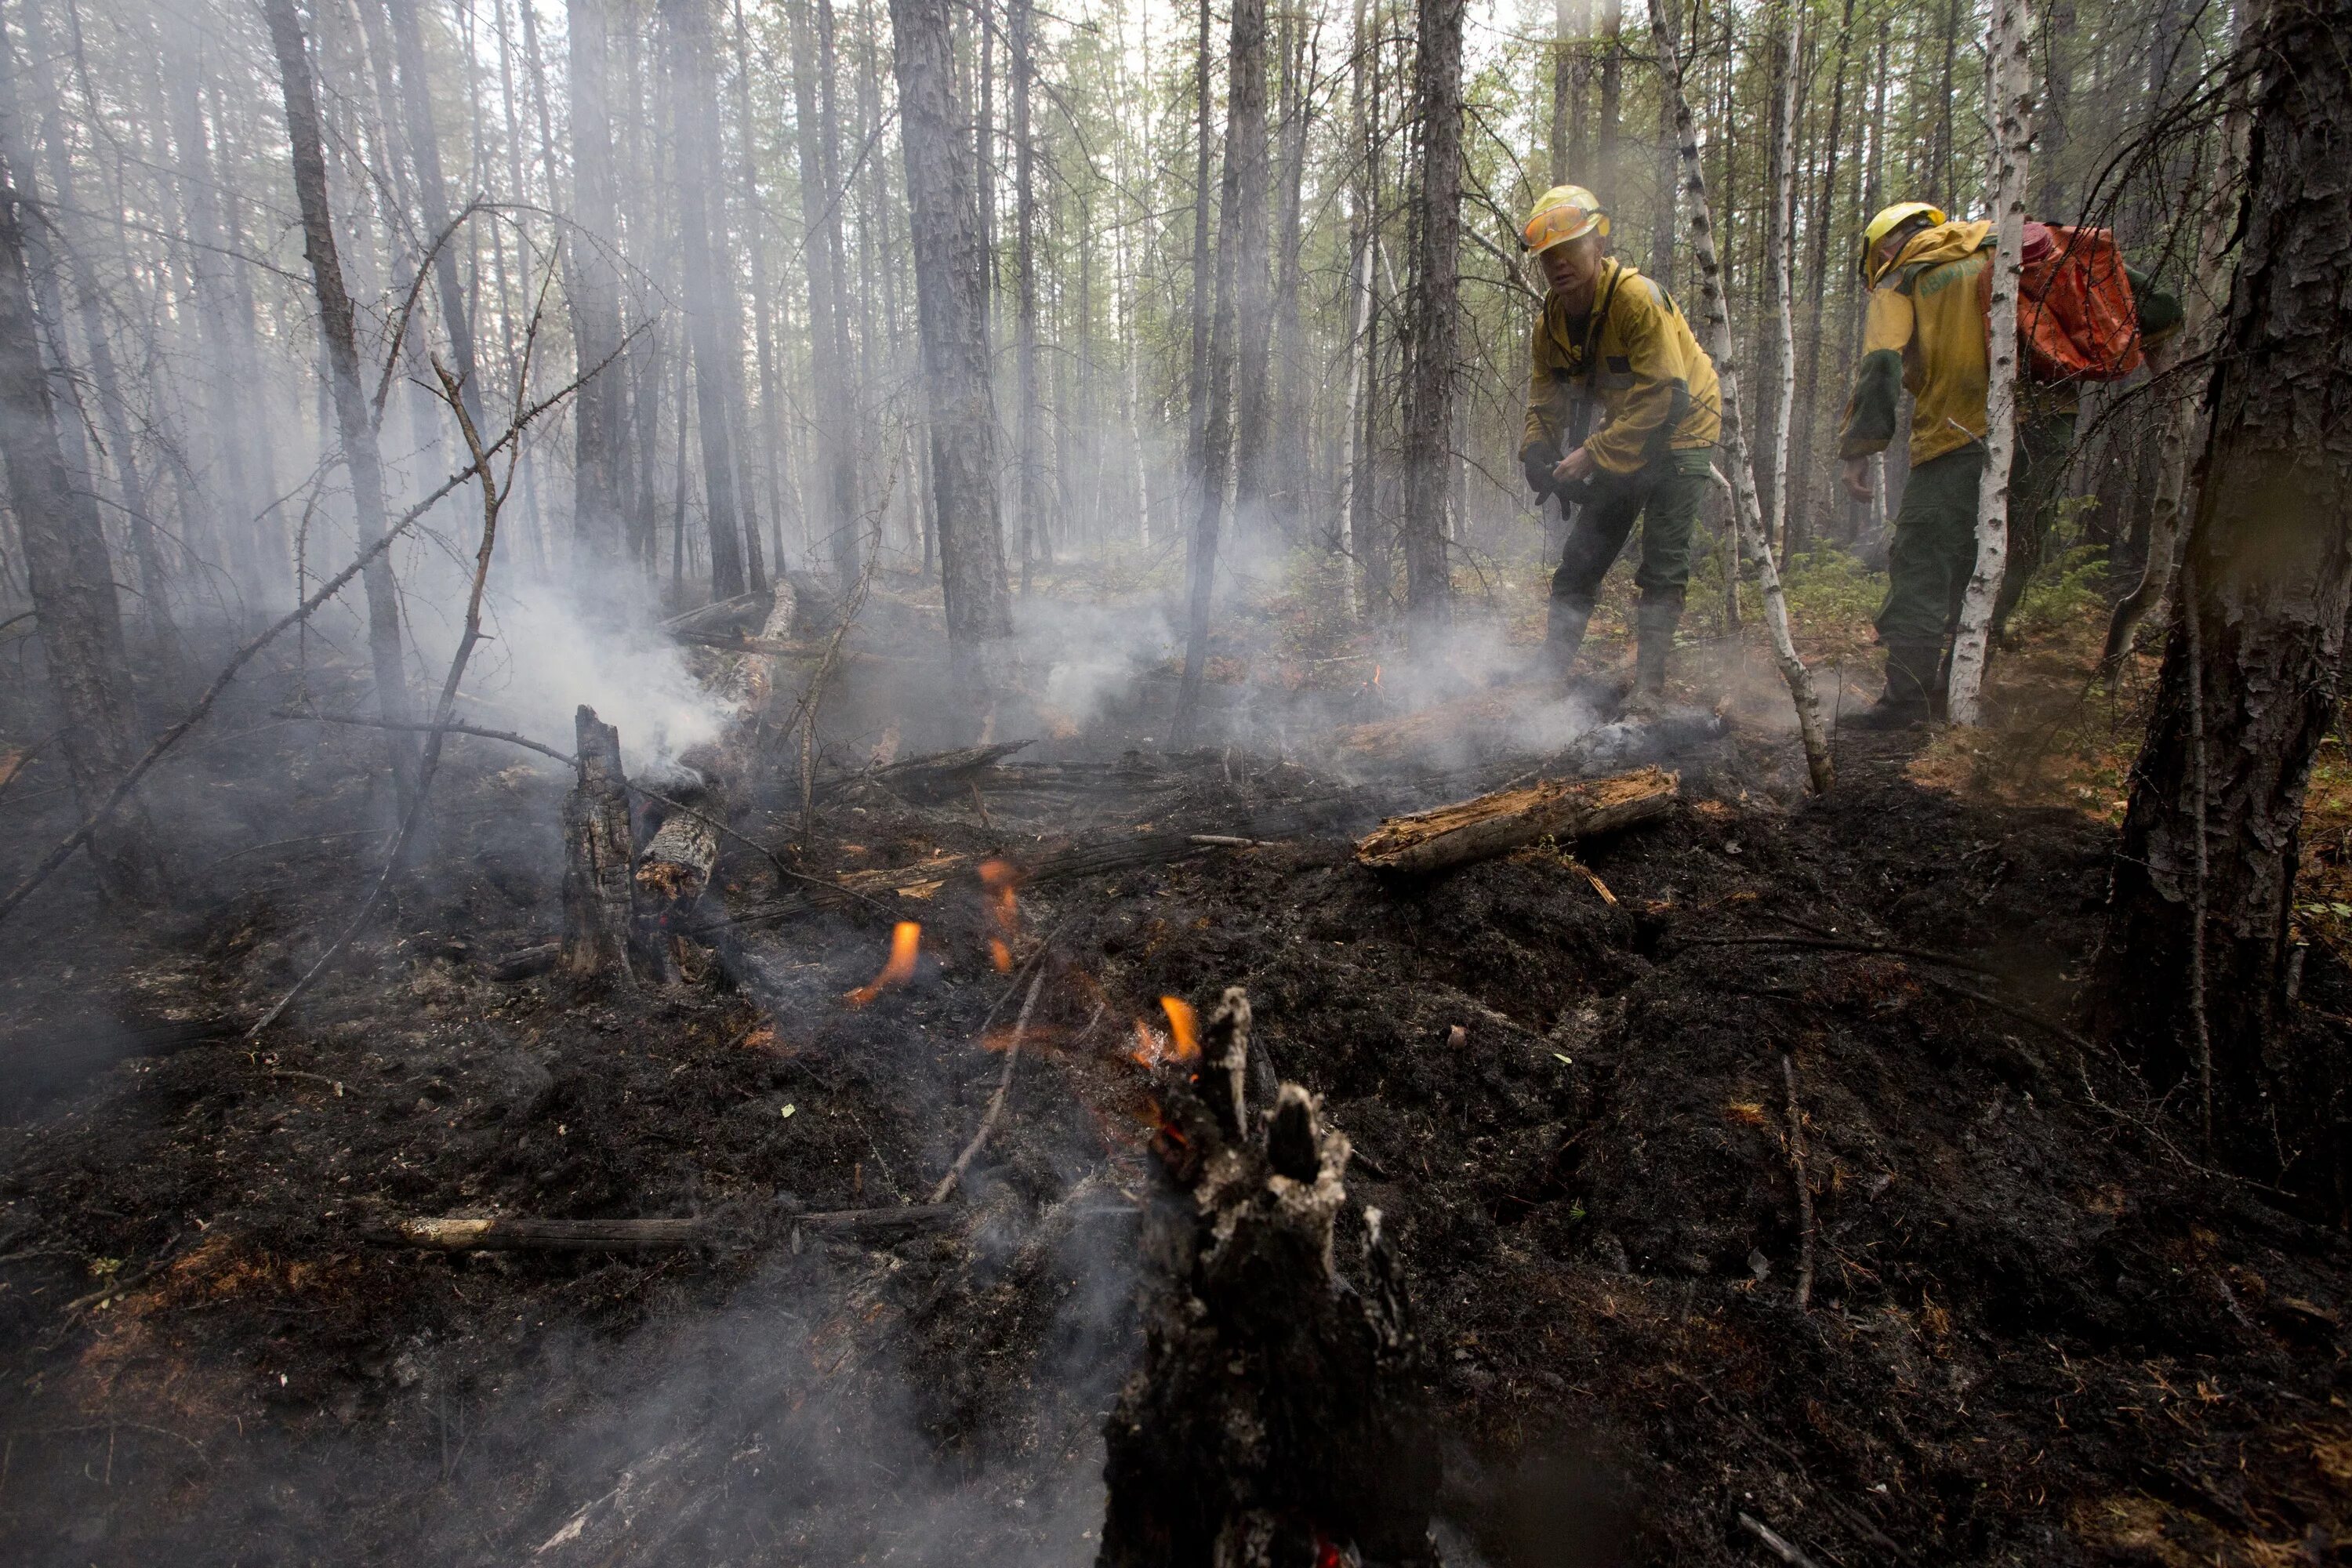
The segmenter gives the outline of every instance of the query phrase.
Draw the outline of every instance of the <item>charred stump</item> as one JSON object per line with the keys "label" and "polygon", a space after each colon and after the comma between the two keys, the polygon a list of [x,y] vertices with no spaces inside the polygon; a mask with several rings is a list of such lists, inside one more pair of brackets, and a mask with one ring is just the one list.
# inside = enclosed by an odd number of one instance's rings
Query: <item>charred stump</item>
{"label": "charred stump", "polygon": [[1435,1564],[1428,1532],[1438,1470],[1420,1407],[1417,1348],[1396,1263],[1381,1235],[1380,1211],[1365,1208],[1362,1286],[1336,1268],[1334,1229],[1348,1202],[1342,1181],[1350,1149],[1345,1134],[1321,1124],[1318,1099],[1295,1083],[1281,1084],[1272,1108],[1254,1115],[1247,1101],[1249,1005],[1239,988],[1229,989],[1208,1026],[1198,1079],[1162,1085],[1161,1192],[1146,1222],[1145,1353],[1108,1424],[1103,1568],[1313,1568],[1323,1563]]}
{"label": "charred stump", "polygon": [[592,708],[582,704],[575,713],[577,783],[564,802],[562,816],[565,858],[562,896],[564,928],[561,962],[565,972],[578,981],[608,977],[626,983],[633,979],[630,964],[635,846],[627,789],[615,728],[601,722]]}

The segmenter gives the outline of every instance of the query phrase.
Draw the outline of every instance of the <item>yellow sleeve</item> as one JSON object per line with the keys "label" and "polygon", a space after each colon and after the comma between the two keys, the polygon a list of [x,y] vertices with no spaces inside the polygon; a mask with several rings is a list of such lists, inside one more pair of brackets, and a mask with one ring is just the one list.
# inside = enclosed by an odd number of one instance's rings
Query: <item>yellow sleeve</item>
{"label": "yellow sleeve", "polygon": [[1528,402],[1520,453],[1541,441],[1557,445],[1564,430],[1568,395],[1567,384],[1559,373],[1565,369],[1564,358],[1549,328],[1550,301],[1548,296],[1544,309],[1538,316],[1532,333]]}
{"label": "yellow sleeve", "polygon": [[1621,397],[1612,397],[1612,415],[1606,426],[1583,443],[1600,468],[1618,475],[1631,475],[1667,452],[1673,433],[1689,409],[1689,374],[1675,334],[1666,329],[1663,302],[1650,280],[1637,278],[1614,306],[1621,320],[1614,333],[1629,363],[1633,384]]}
{"label": "yellow sleeve", "polygon": [[1840,456],[1848,459],[1865,457],[1885,449],[1891,443],[1897,419],[1904,372],[1903,353],[1912,340],[1916,321],[1911,296],[1892,286],[1873,289],[1866,309],[1863,353],[1841,432]]}

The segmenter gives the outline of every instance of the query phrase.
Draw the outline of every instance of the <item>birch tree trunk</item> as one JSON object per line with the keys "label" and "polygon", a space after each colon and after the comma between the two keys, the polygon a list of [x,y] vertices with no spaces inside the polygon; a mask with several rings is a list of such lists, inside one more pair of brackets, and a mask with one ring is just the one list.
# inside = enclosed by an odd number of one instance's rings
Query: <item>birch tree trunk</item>
{"label": "birch tree trunk", "polygon": [[1772,204],[1766,227],[1768,288],[1772,310],[1774,381],[1767,457],[1759,484],[1763,495],[1765,535],[1769,547],[1785,551],[1788,536],[1789,460],[1795,394],[1792,254],[1794,245],[1796,138],[1804,14],[1796,0],[1790,0],[1780,7],[1780,26],[1785,35],[1778,74],[1771,159],[1773,172]]}
{"label": "birch tree trunk", "polygon": [[[265,11],[278,60],[307,258],[310,265],[338,428],[351,480],[361,548],[381,540],[387,525],[383,471],[374,419],[363,384],[356,343],[353,309],[344,280],[331,221],[319,110],[305,42],[292,0],[265,0]],[[369,614],[370,645],[379,716],[391,723],[405,723],[409,713],[395,586],[389,562],[380,553],[363,571],[362,581]],[[386,729],[384,741],[404,817],[415,787],[415,748],[412,735]]]}
{"label": "birch tree trunk", "polygon": [[1813,791],[1824,795],[1833,784],[1834,770],[1811,674],[1794,647],[1780,577],[1763,531],[1761,512],[1749,465],[1741,418],[1733,334],[1725,297],[1697,134],[1684,86],[1684,69],[1658,4],[1653,0],[1652,36],[1662,68],[1663,88],[1675,104],[1675,122],[1709,353],[1714,360],[1720,387],[1721,443],[1734,496],[1734,527],[1756,559],[1764,602],[1766,623],[1778,664],[1792,700]]}
{"label": "birch tree trunk", "polygon": [[890,10],[924,367],[932,416],[931,453],[948,635],[956,681],[968,696],[981,698],[993,682],[994,648],[1011,631],[1000,510],[995,488],[997,437],[984,309],[988,272],[967,156],[969,122],[958,101],[947,0],[891,0]]}
{"label": "birch tree trunk", "polygon": [[1954,724],[1973,725],[1980,720],[1980,697],[1990,624],[2006,565],[2009,484],[2016,441],[2018,283],[2026,195],[2033,91],[2027,0],[1994,0],[1989,83],[1995,141],[1993,195],[1996,243],[1988,321],[1990,375],[1987,400],[1986,463],[1979,491],[1977,561],[1965,594],[1951,657],[1947,701],[1948,717]]}
{"label": "birch tree trunk", "polygon": [[[2285,1030],[2301,818],[2312,763],[2336,723],[2352,565],[2352,343],[2341,314],[2352,289],[2352,73],[2341,42],[2352,27],[2348,0],[2272,0],[2255,21],[2246,63],[2257,71],[2240,260],[2209,394],[2213,414],[2170,635],[2117,852],[2098,986],[2097,1026],[2139,1062],[2156,1089],[2194,1085],[2219,1154],[2238,1168],[2323,1192],[2344,1178],[2338,1066],[2297,1055]],[[2292,1150],[2321,1163],[2298,1169]]]}
{"label": "birch tree trunk", "polygon": [[1458,339],[1462,89],[1463,0],[1420,0],[1414,96],[1421,129],[1421,194],[1400,458],[1403,471],[1402,526],[1407,580],[1408,637],[1417,641],[1441,635],[1451,620],[1451,587],[1445,521]]}

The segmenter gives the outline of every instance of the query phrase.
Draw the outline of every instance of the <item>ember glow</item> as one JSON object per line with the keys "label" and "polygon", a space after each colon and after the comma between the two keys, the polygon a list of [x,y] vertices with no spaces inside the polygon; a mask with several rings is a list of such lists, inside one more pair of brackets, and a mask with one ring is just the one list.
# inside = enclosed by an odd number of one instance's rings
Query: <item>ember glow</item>
{"label": "ember glow", "polygon": [[1003,858],[992,858],[977,868],[977,874],[987,890],[990,923],[993,932],[988,942],[992,965],[1000,973],[1010,973],[1013,967],[1012,943],[1018,934],[1017,868]]}
{"label": "ember glow", "polygon": [[920,925],[914,921],[898,921],[894,928],[888,957],[883,968],[870,984],[847,993],[845,998],[853,1006],[865,1006],[887,989],[905,983],[913,977],[919,951]]}

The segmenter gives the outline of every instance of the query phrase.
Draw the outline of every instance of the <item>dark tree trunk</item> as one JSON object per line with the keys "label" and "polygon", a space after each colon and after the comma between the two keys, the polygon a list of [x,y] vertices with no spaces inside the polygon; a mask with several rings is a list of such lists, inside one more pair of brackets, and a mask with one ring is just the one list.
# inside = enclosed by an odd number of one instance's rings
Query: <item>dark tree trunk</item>
{"label": "dark tree trunk", "polygon": [[793,81],[803,221],[803,257],[808,288],[812,411],[818,489],[811,519],[845,593],[860,570],[862,558],[857,526],[854,462],[840,297],[845,284],[835,270],[841,255],[839,199],[826,174],[831,162],[824,152],[831,122],[818,106],[819,85],[825,74],[814,0],[803,0],[793,15]]}
{"label": "dark tree trunk", "polygon": [[1016,213],[1015,350],[1018,406],[1017,494],[1020,511],[1020,590],[1030,592],[1039,544],[1044,494],[1040,468],[1041,416],[1037,367],[1038,332],[1038,295],[1036,268],[1034,159],[1032,122],[1034,0],[1008,0],[1008,69],[1012,103]]}
{"label": "dark tree trunk", "polygon": [[[8,497],[18,528],[28,584],[61,728],[60,741],[78,802],[86,812],[106,801],[133,760],[135,704],[110,563],[94,499],[68,472],[61,447],[57,412],[42,355],[26,264],[24,213],[12,190],[0,195],[0,458],[5,458]],[[134,798],[89,841],[102,890],[109,898],[144,902],[161,897],[164,883],[151,826]],[[11,166],[11,182],[24,174]]]}
{"label": "dark tree trunk", "polygon": [[[1654,180],[1659,195],[1646,272],[1664,289],[1673,291],[1675,276],[1675,251],[1679,184],[1674,125],[1673,93],[1660,91],[1656,129]],[[1669,37],[1680,41],[1674,0],[1654,0]]]}
{"label": "dark tree trunk", "polygon": [[[582,372],[612,360],[621,342],[618,280],[612,262],[618,241],[616,191],[606,82],[606,0],[569,0],[567,10],[572,154],[572,214],[577,230],[563,237],[576,356]],[[573,410],[575,431],[574,579],[591,604],[608,599],[620,581],[623,554],[623,382],[616,364],[580,387]],[[531,15],[530,0],[522,0],[526,19]]]}
{"label": "dark tree trunk", "polygon": [[[331,216],[320,122],[310,61],[293,0],[264,0],[279,70],[306,256],[310,264],[340,437],[351,479],[360,542],[363,548],[383,537],[387,522],[383,474],[376,431],[357,353],[352,304],[346,289]],[[388,560],[380,553],[362,574],[369,616],[371,650],[379,715],[391,722],[405,722],[409,716],[395,587]],[[412,737],[388,729],[384,734],[402,811],[405,813],[414,782],[415,750]]]}
{"label": "dark tree trunk", "polygon": [[[1236,296],[1245,232],[1250,228],[1245,191],[1258,196],[1257,241],[1263,246],[1265,0],[1233,0],[1229,35],[1226,154],[1220,180],[1218,241],[1206,379],[1206,405],[1201,416],[1198,506],[1187,553],[1188,622],[1186,651],[1172,731],[1177,745],[1190,745],[1195,738],[1205,672],[1216,558],[1219,547],[1225,490],[1235,446],[1236,349]],[[1262,403],[1263,351],[1255,357]]]}
{"label": "dark tree trunk", "polygon": [[1409,637],[1428,637],[1450,622],[1451,591],[1445,517],[1457,351],[1460,234],[1463,0],[1420,0],[1415,97],[1422,133],[1421,195],[1401,448],[1404,489],[1402,514]]}
{"label": "dark tree trunk", "polygon": [[1232,229],[1234,308],[1234,531],[1262,525],[1271,427],[1269,414],[1270,353],[1274,327],[1268,204],[1271,175],[1266,103],[1267,30],[1265,0],[1256,0],[1249,39],[1236,33],[1228,68],[1227,177],[1234,198],[1220,220]]}
{"label": "dark tree trunk", "polygon": [[913,237],[920,342],[932,420],[931,462],[950,655],[959,685],[976,697],[992,684],[992,646],[1011,632],[1000,510],[995,487],[997,440],[984,307],[988,271],[966,153],[969,122],[958,100],[947,0],[891,0],[894,58]]}
{"label": "dark tree trunk", "polygon": [[1190,309],[1191,347],[1188,412],[1190,442],[1187,455],[1196,483],[1202,469],[1209,395],[1210,358],[1215,284],[1213,271],[1211,175],[1213,168],[1212,121],[1213,77],[1211,48],[1211,6],[1208,0],[1197,0],[1198,16],[1194,90],[1195,147]]}
{"label": "dark tree trunk", "polygon": [[2351,72],[2341,41],[2352,32],[2349,0],[2273,0],[2249,49],[2262,74],[2256,96],[2240,263],[2210,394],[2211,434],[2149,731],[2137,763],[2118,855],[2100,986],[2101,1023],[2160,1087],[2185,1081],[2221,1153],[2242,1168],[2276,1174],[2280,1150],[2310,1147],[2314,1125],[2341,1124],[2347,1084],[2292,1061],[2280,1047],[2303,798],[2314,757],[2334,721],[2352,571],[2352,342],[2343,325],[2352,292]]}
{"label": "dark tree trunk", "polygon": [[[1272,338],[1275,345],[1273,410],[1269,424],[1279,451],[1305,456],[1309,452],[1307,364],[1309,351],[1301,308],[1305,258],[1302,212],[1308,136],[1313,116],[1313,60],[1309,24],[1303,5],[1286,0],[1283,9],[1282,114],[1274,236],[1277,255]],[[1278,488],[1268,482],[1276,519],[1286,535],[1295,535],[1309,493],[1306,464],[1293,467],[1293,477]],[[1346,315],[1352,321],[1357,311],[1350,297]]]}
{"label": "dark tree trunk", "polygon": [[733,329],[714,243],[709,180],[719,166],[715,78],[711,54],[709,0],[662,0],[661,11],[669,34],[673,100],[677,137],[675,173],[688,333],[692,343],[697,432],[700,442],[713,599],[731,598],[746,591],[744,559],[728,437],[730,429],[728,359]]}

